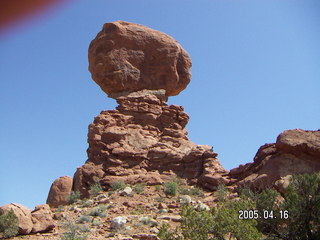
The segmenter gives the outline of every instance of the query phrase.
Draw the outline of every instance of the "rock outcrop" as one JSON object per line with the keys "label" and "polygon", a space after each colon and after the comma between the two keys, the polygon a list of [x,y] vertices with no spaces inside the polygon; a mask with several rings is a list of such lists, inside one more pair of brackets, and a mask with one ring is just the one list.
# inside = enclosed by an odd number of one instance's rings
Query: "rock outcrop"
{"label": "rock outcrop", "polygon": [[73,181],[71,180],[73,179],[68,176],[62,176],[54,181],[50,189],[46,203],[51,207],[57,207],[61,205],[66,205],[68,202],[68,197],[70,196],[72,189]]}
{"label": "rock outcrop", "polygon": [[31,210],[21,204],[11,203],[0,207],[0,216],[8,211],[12,210],[17,217],[18,220],[19,234],[26,235],[32,233],[48,232],[54,228],[55,224],[52,218],[52,213],[50,207],[46,204],[36,206],[34,211],[31,212]]}
{"label": "rock outcrop", "polygon": [[174,105],[168,106],[165,101],[152,94],[144,91],[117,98],[119,105],[116,110],[102,111],[89,126],[88,139],[89,147],[87,151],[89,160],[77,170],[74,176],[74,190],[79,190],[83,196],[88,196],[88,191],[91,185],[98,182],[107,189],[113,182],[122,181],[132,184],[142,182],[152,185],[160,184],[175,176],[186,178],[192,184],[198,184],[213,190],[218,184],[227,182],[226,176],[228,172],[221,166],[216,157],[217,155],[210,146],[193,144],[188,138],[185,127],[188,122],[189,118],[181,106]]}
{"label": "rock outcrop", "polygon": [[231,170],[229,176],[234,179],[229,183],[231,184],[241,186],[248,186],[254,189],[262,190],[268,187],[274,187],[283,193],[286,186],[288,185],[291,175],[298,174],[320,172],[320,130],[316,131],[306,131],[299,129],[285,131],[278,136],[276,143],[261,146],[256,155],[253,162],[243,165]]}
{"label": "rock outcrop", "polygon": [[5,205],[1,207],[0,208],[0,215],[1,215],[8,211],[13,210],[14,214],[17,216],[18,220],[19,234],[27,234],[31,233],[33,225],[31,214],[31,210],[20,204],[13,203]]}
{"label": "rock outcrop", "polygon": [[89,69],[92,75],[93,80],[98,84],[105,93],[114,98],[118,96],[145,89],[153,90],[157,90],[161,89],[165,91],[166,96],[171,96],[179,94],[187,86],[190,81],[191,74],[190,73],[191,61],[186,51],[171,37],[161,32],[151,29],[139,24],[130,23],[122,21],[118,21],[110,23],[106,23],[96,37],[91,43],[89,49]]}
{"label": "rock outcrop", "polygon": [[50,205],[44,204],[40,204],[42,205],[37,205],[31,214],[32,218],[33,225],[32,229],[32,233],[36,233],[45,232],[51,231],[55,227],[55,223],[53,219],[53,215],[49,206]]}

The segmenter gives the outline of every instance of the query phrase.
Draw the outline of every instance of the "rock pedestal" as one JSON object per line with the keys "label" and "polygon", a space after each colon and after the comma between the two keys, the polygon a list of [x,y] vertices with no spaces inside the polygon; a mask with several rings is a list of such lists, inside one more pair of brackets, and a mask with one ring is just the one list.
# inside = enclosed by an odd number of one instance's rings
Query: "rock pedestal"
{"label": "rock pedestal", "polygon": [[98,183],[108,188],[112,182],[123,181],[131,184],[142,182],[152,185],[160,184],[175,176],[186,178],[192,184],[199,184],[207,188],[212,189],[220,183],[225,183],[227,171],[222,167],[216,158],[217,154],[207,145],[196,145],[188,139],[185,127],[190,117],[184,112],[183,107],[175,105],[168,106],[165,101],[155,95],[144,91],[117,98],[119,105],[116,110],[102,111],[89,126],[88,139],[89,147],[87,151],[89,160],[77,170],[74,176],[74,190],[78,190],[86,197],[91,184]]}

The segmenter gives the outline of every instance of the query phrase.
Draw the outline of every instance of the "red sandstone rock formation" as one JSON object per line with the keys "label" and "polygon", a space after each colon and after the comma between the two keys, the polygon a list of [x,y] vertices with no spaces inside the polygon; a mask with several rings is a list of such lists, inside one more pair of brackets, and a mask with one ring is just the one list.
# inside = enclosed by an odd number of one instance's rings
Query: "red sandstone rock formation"
{"label": "red sandstone rock formation", "polygon": [[228,182],[224,176],[228,173],[220,164],[216,158],[217,154],[213,152],[212,147],[205,145],[197,145],[188,140],[185,127],[189,119],[188,115],[184,112],[182,107],[175,105],[168,106],[165,102],[154,95],[145,91],[140,93],[135,93],[126,97],[116,98],[119,105],[116,110],[104,111],[99,115],[89,127],[88,139],[89,147],[87,151],[88,155],[88,160],[82,167],[78,168],[74,176],[74,190],[78,190],[86,197],[90,186],[98,181],[107,188],[114,181],[124,181],[131,184],[139,182],[145,182],[150,185],[160,184],[176,175],[188,179],[190,183],[198,183],[206,188],[213,189],[220,183]]}
{"label": "red sandstone rock formation", "polygon": [[144,89],[157,90],[161,89],[165,90],[166,96],[171,96],[179,94],[187,86],[190,81],[190,73],[191,61],[186,51],[171,37],[161,32],[151,29],[139,24],[118,21],[104,24],[103,28],[91,43],[89,49],[89,69],[92,75],[93,80],[101,87],[101,89],[111,97],[115,97]]}
{"label": "red sandstone rock formation", "polygon": [[51,230],[56,226],[52,218],[52,213],[49,206],[46,204],[39,205],[35,207],[35,210],[31,212],[31,210],[21,204],[11,203],[0,207],[0,215],[1,215],[8,211],[13,210],[14,214],[17,216],[19,229],[19,233],[24,235],[32,233],[46,232]]}
{"label": "red sandstone rock formation", "polygon": [[261,146],[256,155],[253,162],[243,165],[231,170],[229,176],[234,179],[229,183],[231,184],[241,186],[245,185],[257,190],[261,190],[270,187],[276,187],[280,192],[284,192],[285,185],[288,185],[288,179],[290,179],[290,175],[306,173],[311,173],[320,171],[320,130],[316,131],[306,131],[299,129],[285,131],[278,136],[276,143]]}
{"label": "red sandstone rock formation", "polygon": [[36,233],[45,232],[51,231],[55,227],[55,223],[53,219],[53,215],[49,206],[50,205],[44,204],[40,204],[42,205],[37,205],[31,214],[32,218],[33,225],[32,229],[32,233]]}
{"label": "red sandstone rock formation", "polygon": [[72,186],[73,184],[72,180],[73,179],[68,176],[64,176],[55,180],[51,186],[48,196],[47,201],[46,201],[49,206],[50,204],[50,207],[57,207],[61,205],[66,205],[68,202],[68,198],[70,195],[72,190]]}
{"label": "red sandstone rock formation", "polygon": [[74,176],[73,189],[81,192],[83,196],[88,196],[88,191],[91,185],[98,182],[107,188],[112,182],[123,181],[130,183],[145,182],[150,185],[155,184],[160,184],[176,175],[188,179],[189,183],[197,183],[209,189],[213,189],[220,183],[227,183],[227,172],[219,163],[211,147],[206,145],[197,145],[188,140],[185,127],[189,119],[182,107],[174,105],[168,106],[165,102],[168,96],[177,95],[186,87],[190,80],[190,73],[191,61],[188,55],[174,39],[165,34],[140,25],[121,21],[105,24],[102,30],[91,43],[89,49],[89,69],[95,82],[111,97],[115,97],[119,105],[116,110],[104,111],[99,115],[89,127],[88,139],[89,147],[87,151],[88,155],[88,160],[82,167],[78,168]]}
{"label": "red sandstone rock formation", "polygon": [[0,215],[1,215],[8,211],[13,210],[14,214],[18,217],[19,234],[27,234],[31,233],[33,225],[31,214],[31,210],[20,204],[13,203],[5,205],[1,207],[0,208]]}

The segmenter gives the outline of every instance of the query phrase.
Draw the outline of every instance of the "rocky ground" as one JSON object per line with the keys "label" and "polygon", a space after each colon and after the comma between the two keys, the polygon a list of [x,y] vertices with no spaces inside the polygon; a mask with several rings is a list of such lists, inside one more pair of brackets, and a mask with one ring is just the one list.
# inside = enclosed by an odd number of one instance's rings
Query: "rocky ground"
{"label": "rocky ground", "polygon": [[[166,222],[173,228],[179,225],[181,218],[180,214],[182,206],[187,203],[194,205],[196,207],[207,209],[215,206],[216,197],[214,193],[210,192],[205,192],[198,188],[186,185],[181,179],[176,196],[171,196],[165,193],[165,185],[147,186],[140,184],[132,186],[128,186],[123,190],[112,190],[99,193],[97,196],[86,199],[78,200],[74,203],[56,208],[52,208],[53,216],[56,226],[51,232],[20,236],[11,239],[61,239],[65,232],[70,232],[70,227],[80,227],[76,231],[81,235],[88,235],[88,239],[158,239],[157,234],[161,225]],[[69,228],[65,226],[69,224]]]}

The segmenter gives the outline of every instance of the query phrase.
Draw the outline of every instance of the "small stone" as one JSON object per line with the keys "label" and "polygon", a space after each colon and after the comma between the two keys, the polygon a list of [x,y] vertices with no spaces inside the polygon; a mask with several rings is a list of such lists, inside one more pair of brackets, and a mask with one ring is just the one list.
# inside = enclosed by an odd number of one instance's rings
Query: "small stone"
{"label": "small stone", "polygon": [[198,201],[198,203],[194,208],[201,211],[210,211],[210,207],[209,206],[205,204],[200,201]]}
{"label": "small stone", "polygon": [[122,216],[120,216],[113,218],[113,219],[111,223],[111,228],[114,229],[119,229],[124,228],[127,221],[127,218]]}
{"label": "small stone", "polygon": [[183,205],[187,205],[191,204],[192,200],[190,196],[188,195],[182,195],[179,199],[180,203]]}
{"label": "small stone", "polygon": [[151,233],[158,234],[159,233],[159,229],[155,227],[151,228],[150,231]]}
{"label": "small stone", "polygon": [[159,203],[158,205],[158,209],[166,209],[167,207],[168,206],[164,203]]}
{"label": "small stone", "polygon": [[181,222],[181,216],[179,215],[166,215],[164,216],[159,216],[158,219],[165,220],[170,220],[174,222]]}
{"label": "small stone", "polygon": [[102,198],[101,201],[100,199],[98,203],[100,204],[104,204],[111,203],[110,199],[108,198]]}
{"label": "small stone", "polygon": [[132,188],[130,187],[125,187],[121,192],[120,190],[119,195],[122,196],[128,196],[132,195]]}

